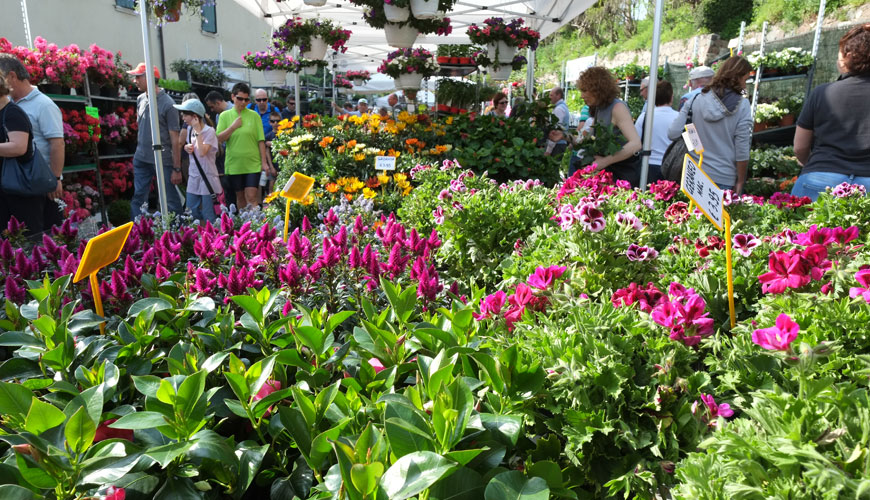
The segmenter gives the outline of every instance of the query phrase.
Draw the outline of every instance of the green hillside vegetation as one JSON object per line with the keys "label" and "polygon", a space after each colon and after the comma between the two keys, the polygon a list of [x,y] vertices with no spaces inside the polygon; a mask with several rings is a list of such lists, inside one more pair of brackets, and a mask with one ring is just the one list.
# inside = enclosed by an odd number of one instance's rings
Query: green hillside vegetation
{"label": "green hillside vegetation", "polygon": [[[596,5],[541,43],[536,55],[536,71],[540,74],[556,74],[560,72],[563,61],[597,53],[601,57],[609,57],[621,52],[648,48],[652,43],[654,2],[633,0],[600,0]],[[789,29],[816,18],[818,0],[667,0],[664,11],[662,42],[690,38],[698,34],[719,33],[724,39],[738,36],[741,21],[746,21],[751,29],[759,29],[765,20]],[[848,8],[863,4],[867,0],[827,0],[825,15],[843,19]]]}

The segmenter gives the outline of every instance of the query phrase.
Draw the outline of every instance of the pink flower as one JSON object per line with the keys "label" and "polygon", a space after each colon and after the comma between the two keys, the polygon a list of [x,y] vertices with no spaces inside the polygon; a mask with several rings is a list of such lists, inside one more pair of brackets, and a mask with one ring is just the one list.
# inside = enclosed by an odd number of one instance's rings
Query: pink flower
{"label": "pink flower", "polygon": [[653,248],[631,244],[628,248],[625,253],[627,257],[630,261],[646,261],[655,259],[658,255],[658,251]]}
{"label": "pink flower", "polygon": [[491,318],[499,315],[506,301],[506,293],[501,290],[493,294],[489,295],[481,300],[480,305],[480,314],[474,313],[475,319],[480,320]]}
{"label": "pink flower", "polygon": [[617,223],[631,227],[636,230],[642,229],[643,225],[641,222],[633,213],[629,212],[624,213],[620,211],[617,215]]}
{"label": "pink flower", "polygon": [[870,269],[859,270],[855,275],[855,278],[863,287],[854,287],[850,288],[850,298],[862,297],[867,303],[870,303]]}
{"label": "pink flower", "polygon": [[[708,395],[701,393],[701,401],[705,404],[706,410],[702,416],[702,420],[706,421],[710,427],[715,427],[718,417],[728,418],[733,416],[734,412],[727,403],[717,404],[712,395]],[[692,406],[692,413],[696,414],[699,405],[697,399]]]}
{"label": "pink flower", "polygon": [[798,252],[793,250],[787,253],[783,252],[771,252],[769,259],[769,267],[770,271],[759,276],[759,280],[762,284],[762,293],[782,293],[788,288],[799,288],[810,282],[809,267],[807,260]]}
{"label": "pink flower", "polygon": [[382,363],[379,359],[375,358],[369,358],[368,362],[373,368],[376,374],[379,373],[385,369],[384,365]]}
{"label": "pink flower", "polygon": [[107,491],[104,500],[125,500],[125,488],[118,488],[114,486],[110,486]]}
{"label": "pink flower", "polygon": [[605,228],[606,224],[603,213],[593,204],[588,203],[581,206],[578,211],[579,215],[578,219],[585,230],[593,232],[599,232]]}
{"label": "pink flower", "polygon": [[546,268],[538,266],[533,274],[529,276],[527,283],[533,287],[542,290],[548,289],[553,283],[557,279],[565,272],[566,267],[560,266],[551,266]]}
{"label": "pink flower", "polygon": [[732,239],[732,243],[735,250],[745,257],[749,257],[751,254],[753,249],[761,244],[761,240],[750,234],[735,234]]}
{"label": "pink flower", "polygon": [[118,419],[108,419],[99,424],[96,430],[93,442],[97,443],[105,440],[114,438],[127,440],[132,442],[134,438],[133,430],[127,429],[117,429],[108,427]]}
{"label": "pink flower", "polygon": [[281,382],[276,380],[267,380],[264,384],[259,390],[256,395],[253,396],[253,401],[258,401],[279,390],[282,388]]}
{"label": "pink flower", "polygon": [[777,317],[775,326],[767,328],[754,330],[752,337],[753,342],[765,349],[772,350],[787,351],[791,342],[795,340],[800,329],[799,325],[792,320],[788,315],[782,313]]}
{"label": "pink flower", "polygon": [[433,219],[435,223],[439,225],[443,223],[445,219],[444,211],[442,207],[438,206],[434,211],[433,209]]}

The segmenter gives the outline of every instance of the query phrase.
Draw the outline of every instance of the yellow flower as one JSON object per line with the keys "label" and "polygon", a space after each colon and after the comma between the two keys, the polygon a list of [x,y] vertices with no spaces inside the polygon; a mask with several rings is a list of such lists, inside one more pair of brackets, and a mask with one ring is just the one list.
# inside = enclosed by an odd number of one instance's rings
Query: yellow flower
{"label": "yellow flower", "polygon": [[358,180],[354,180],[354,181],[344,186],[344,191],[347,193],[355,193],[364,187],[365,185],[364,183]]}
{"label": "yellow flower", "polygon": [[385,185],[389,183],[390,179],[391,179],[389,175],[384,174],[380,174],[376,177],[381,185]]}
{"label": "yellow flower", "polygon": [[409,186],[403,190],[401,195],[403,196],[403,197],[408,195],[412,190],[413,188],[410,186]]}
{"label": "yellow flower", "polygon": [[375,191],[367,187],[363,189],[363,195],[365,199],[371,199],[375,197],[377,195]]}
{"label": "yellow flower", "polygon": [[447,125],[451,125],[453,122],[453,116],[449,116],[445,121],[445,122]]}
{"label": "yellow flower", "polygon": [[395,125],[398,131],[404,131],[406,127],[406,124],[403,122],[401,122]]}
{"label": "yellow flower", "polygon": [[325,188],[329,193],[334,193],[338,191],[339,189],[339,185],[331,182],[326,185]]}
{"label": "yellow flower", "polygon": [[274,191],[268,195],[264,200],[264,203],[269,203],[279,197],[281,193],[281,191]]}
{"label": "yellow flower", "polygon": [[314,198],[311,194],[307,195],[306,196],[301,202],[302,205],[305,206],[312,204],[314,202]]}
{"label": "yellow flower", "polygon": [[407,180],[407,175],[403,173],[397,173],[393,175],[393,177],[394,181],[398,183],[402,182]]}
{"label": "yellow flower", "polygon": [[357,161],[364,161],[366,157],[367,156],[363,153],[358,153],[354,155],[354,160]]}
{"label": "yellow flower", "polygon": [[396,185],[397,185],[398,188],[403,189],[407,189],[411,187],[410,183],[407,181],[403,180],[401,181],[397,181]]}

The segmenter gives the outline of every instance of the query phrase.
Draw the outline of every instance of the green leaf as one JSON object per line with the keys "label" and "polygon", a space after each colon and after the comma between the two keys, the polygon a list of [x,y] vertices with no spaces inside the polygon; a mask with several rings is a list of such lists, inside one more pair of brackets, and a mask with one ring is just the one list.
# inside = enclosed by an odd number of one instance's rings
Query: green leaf
{"label": "green leaf", "polygon": [[202,365],[202,369],[209,373],[220,367],[223,362],[230,354],[226,352],[220,352],[214,354],[205,360]]}
{"label": "green leaf", "polygon": [[527,479],[520,471],[509,471],[498,474],[487,485],[484,495],[485,500],[549,500],[549,489],[545,480],[538,477]]}
{"label": "green leaf", "polygon": [[160,311],[171,309],[173,308],[172,304],[168,301],[162,298],[154,297],[148,297],[140,300],[131,305],[127,313],[127,318],[134,318],[144,311],[149,311],[150,314],[154,314]]}
{"label": "green leaf", "polygon": [[149,449],[144,454],[156,461],[164,468],[168,466],[170,462],[188,450],[192,446],[193,442],[176,442]]}
{"label": "green leaf", "polygon": [[300,341],[304,346],[309,348],[316,354],[321,355],[324,348],[324,342],[326,335],[318,328],[311,326],[299,326],[293,328],[293,333]]}
{"label": "green leaf", "polygon": [[237,452],[242,451],[239,461],[239,474],[238,485],[240,492],[245,492],[254,479],[258,470],[270,445],[256,446],[255,441],[244,441],[237,446]]}
{"label": "green leaf", "polygon": [[557,489],[563,487],[563,477],[561,469],[558,464],[552,461],[546,460],[534,463],[528,470],[528,475],[534,477],[539,477],[545,480],[549,488]]}
{"label": "green leaf", "polygon": [[245,379],[248,386],[249,395],[256,395],[265,382],[267,381],[272,374],[276,359],[276,355],[271,355],[253,364],[247,371],[245,375]]}
{"label": "green leaf", "polygon": [[96,430],[96,425],[89,415],[85,407],[81,406],[70,418],[65,427],[64,432],[68,447],[75,453],[81,453],[87,450],[93,442]]}
{"label": "green leaf", "polygon": [[27,414],[34,396],[32,392],[19,384],[3,382],[0,382],[0,414],[5,415],[16,415],[23,417]]}
{"label": "green leaf", "polygon": [[196,488],[192,480],[186,477],[177,477],[171,474],[158,491],[154,494],[153,500],[200,500],[204,497]]}
{"label": "green leaf", "polygon": [[325,333],[327,334],[332,333],[337,326],[341,324],[356,312],[354,311],[341,311],[336,313],[329,317],[326,323],[325,328]]}
{"label": "green leaf", "polygon": [[55,427],[63,423],[66,419],[64,413],[53,405],[43,402],[33,396],[31,405],[25,420],[25,428],[28,432],[38,435],[47,430]]}
{"label": "green leaf", "polygon": [[227,372],[225,370],[224,375],[228,382],[233,392],[240,401],[249,401],[251,394],[248,389],[248,386],[243,375]]}
{"label": "green leaf", "polygon": [[430,489],[430,500],[479,500],[482,498],[485,486],[485,480],[479,473],[466,467],[462,467],[447,477],[435,483]]}
{"label": "green leaf", "polygon": [[262,306],[254,297],[247,295],[238,295],[233,297],[230,299],[248,313],[258,324],[263,322],[263,315]]}
{"label": "green leaf", "polygon": [[161,380],[159,377],[152,375],[146,375],[144,376],[134,376],[132,377],[134,385],[139,392],[146,396],[157,398],[157,392],[160,386]]}
{"label": "green leaf", "polygon": [[398,459],[381,478],[380,484],[390,500],[403,500],[413,496],[428,488],[442,478],[448,475],[459,466],[434,452],[421,451],[406,455]]}
{"label": "green leaf", "polygon": [[382,463],[378,462],[374,462],[369,464],[354,464],[351,468],[351,480],[355,487],[366,496],[377,488],[378,481],[384,472],[384,467]]}
{"label": "green leaf", "polygon": [[139,430],[144,429],[148,429],[169,425],[164,415],[158,412],[150,411],[140,411],[122,416],[116,421],[109,425],[110,428]]}
{"label": "green leaf", "polygon": [[193,413],[194,408],[203,394],[205,386],[205,381],[207,374],[206,370],[201,370],[187,377],[181,384],[178,390],[176,406],[176,411],[183,415],[190,417]]}
{"label": "green leaf", "polygon": [[480,413],[479,417],[484,428],[492,433],[494,438],[498,441],[512,446],[516,445],[520,432],[522,424],[522,417],[511,415],[497,415],[486,413]]}
{"label": "green leaf", "polygon": [[0,497],[4,500],[35,500],[39,498],[35,493],[24,487],[12,484],[0,485]]}
{"label": "green leaf", "polygon": [[246,411],[244,406],[237,400],[226,398],[225,397],[224,402],[230,411],[236,415],[242,418],[248,418],[248,415]]}

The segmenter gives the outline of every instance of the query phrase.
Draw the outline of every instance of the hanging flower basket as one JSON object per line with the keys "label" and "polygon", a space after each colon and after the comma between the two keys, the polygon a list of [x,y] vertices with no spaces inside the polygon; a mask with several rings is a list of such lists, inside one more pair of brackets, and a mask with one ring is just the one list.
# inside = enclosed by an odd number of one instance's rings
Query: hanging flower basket
{"label": "hanging flower basket", "polygon": [[388,22],[399,23],[407,21],[410,15],[410,8],[407,6],[398,6],[396,1],[394,0],[388,4],[385,0],[383,7],[386,19]]}
{"label": "hanging flower basket", "polygon": [[413,89],[411,90],[419,89],[422,83],[423,75],[419,73],[413,72],[415,73],[404,73],[399,76],[397,83],[397,87],[401,89]]}
{"label": "hanging flower basket", "polygon": [[264,70],[264,78],[267,83],[274,84],[282,84],[286,82],[286,77],[287,71],[275,69],[276,70]]}
{"label": "hanging flower basket", "polygon": [[249,52],[243,56],[244,65],[250,69],[264,72],[264,77],[267,82],[275,84],[283,84],[286,80],[286,75],[287,71],[298,71],[299,63],[285,53],[265,51],[259,52]]}
{"label": "hanging flower basket", "polygon": [[353,85],[358,87],[361,86],[365,85],[366,81],[361,78],[356,78],[352,80]]}
{"label": "hanging flower basket", "polygon": [[415,18],[420,19],[432,19],[441,17],[442,13],[438,10],[439,4],[439,0],[410,0],[411,11]]}
{"label": "hanging flower basket", "polygon": [[388,55],[388,59],[381,64],[378,71],[391,77],[396,81],[397,88],[419,89],[422,79],[434,75],[439,68],[431,52],[424,49],[415,49],[405,48],[393,52]]}
{"label": "hanging flower basket", "polygon": [[[348,30],[344,30],[338,25],[327,19],[319,18],[302,20],[304,19],[297,17],[288,20],[285,24],[274,31],[272,38],[273,47],[279,51],[288,52],[297,46],[302,54],[308,53],[312,56],[321,54],[318,58],[322,58],[327,48],[344,53],[347,49],[346,43],[352,32]],[[321,46],[321,41],[326,47]]]}
{"label": "hanging flower basket", "polygon": [[355,86],[363,86],[371,77],[369,72],[365,70],[352,70],[345,73],[344,77],[352,81]]}
{"label": "hanging flower basket", "polygon": [[210,0],[162,0],[158,3],[153,0],[147,0],[147,7],[156,20],[158,26],[171,22],[177,22],[180,18],[182,8],[186,8],[191,15],[201,15],[203,6]]}
{"label": "hanging flower basket", "polygon": [[473,24],[466,30],[471,43],[488,46],[488,55],[491,60],[497,60],[501,62],[510,63],[515,55],[517,49],[529,48],[536,50],[540,37],[539,32],[523,26],[524,21],[518,18],[507,22],[501,18],[487,18],[481,26]]}
{"label": "hanging flower basket", "polygon": [[320,7],[325,5],[326,4],[326,0],[303,0],[303,4],[314,7]]}
{"label": "hanging flower basket", "polygon": [[517,52],[517,48],[509,45],[503,41],[498,41],[493,43],[489,43],[487,46],[488,57],[492,60],[502,63],[511,63]]}
{"label": "hanging flower basket", "polygon": [[488,72],[491,78],[495,81],[503,81],[507,80],[510,76],[512,70],[511,66],[507,65],[500,66],[492,66],[488,68]]}
{"label": "hanging flower basket", "polygon": [[418,30],[409,24],[404,25],[391,23],[386,23],[384,28],[388,45],[398,48],[410,48],[416,40],[419,34]]}
{"label": "hanging flower basket", "polygon": [[317,67],[315,66],[304,66],[302,72],[305,75],[315,75],[317,72]]}
{"label": "hanging flower basket", "polygon": [[326,53],[328,47],[324,39],[320,37],[316,37],[311,39],[309,49],[301,53],[302,58],[309,59],[323,59]]}

